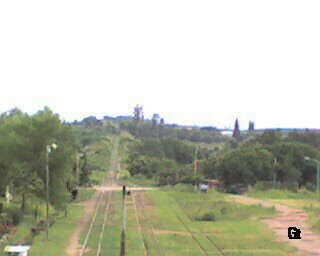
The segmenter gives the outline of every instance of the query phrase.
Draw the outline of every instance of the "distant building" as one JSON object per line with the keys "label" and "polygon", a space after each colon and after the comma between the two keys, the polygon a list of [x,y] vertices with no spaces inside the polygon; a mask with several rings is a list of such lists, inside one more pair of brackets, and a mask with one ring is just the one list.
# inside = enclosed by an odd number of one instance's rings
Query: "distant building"
{"label": "distant building", "polygon": [[222,130],[219,132],[223,135],[227,136],[232,137],[233,133],[233,131],[227,130]]}

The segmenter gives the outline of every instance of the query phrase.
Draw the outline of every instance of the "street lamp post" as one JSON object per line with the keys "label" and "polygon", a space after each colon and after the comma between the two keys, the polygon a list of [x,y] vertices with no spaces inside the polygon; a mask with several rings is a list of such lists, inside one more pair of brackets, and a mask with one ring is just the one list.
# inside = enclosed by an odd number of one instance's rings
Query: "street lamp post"
{"label": "street lamp post", "polygon": [[307,161],[312,161],[316,163],[317,164],[317,168],[316,183],[316,189],[317,193],[320,193],[320,161],[316,159],[313,159],[307,156],[306,156],[303,158]]}
{"label": "street lamp post", "polygon": [[56,144],[46,145],[46,239],[49,240],[49,154],[51,153],[51,149],[56,149],[57,147],[57,145]]}

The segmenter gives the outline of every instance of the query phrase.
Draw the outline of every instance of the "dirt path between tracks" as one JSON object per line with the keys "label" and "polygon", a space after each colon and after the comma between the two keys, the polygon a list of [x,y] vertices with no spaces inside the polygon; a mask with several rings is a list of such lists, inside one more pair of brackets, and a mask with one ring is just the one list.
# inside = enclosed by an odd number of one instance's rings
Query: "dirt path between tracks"
{"label": "dirt path between tracks", "polygon": [[79,222],[77,224],[70,239],[70,242],[68,247],[66,250],[66,254],[69,256],[76,256],[79,254],[81,247],[79,243],[82,234],[85,228],[92,217],[95,211],[99,198],[99,194],[97,191],[92,198],[87,201],[83,204],[84,212],[83,216]]}
{"label": "dirt path between tracks", "polygon": [[[259,204],[265,207],[270,207],[274,206],[278,214],[275,218],[264,220],[263,221],[275,232],[276,240],[280,242],[290,243],[289,244],[294,247],[298,250],[298,255],[308,256],[312,255],[312,256],[316,255],[320,256],[320,236],[312,231],[308,223],[308,214],[302,210],[290,207],[277,203],[266,200],[257,199],[249,197],[243,196],[231,196],[239,203],[251,205],[254,204]],[[301,230],[301,239],[288,239],[288,227],[296,227]]]}

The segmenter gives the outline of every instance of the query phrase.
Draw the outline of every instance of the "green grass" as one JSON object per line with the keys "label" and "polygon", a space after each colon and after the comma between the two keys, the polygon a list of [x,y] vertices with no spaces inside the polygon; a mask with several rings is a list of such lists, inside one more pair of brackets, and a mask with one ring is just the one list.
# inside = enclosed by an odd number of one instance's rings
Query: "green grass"
{"label": "green grass", "polygon": [[266,199],[280,199],[278,200],[285,199],[294,199],[313,200],[320,200],[320,194],[315,193],[304,189],[305,190],[300,190],[296,193],[288,190],[279,190],[272,189],[268,190],[251,190],[246,194],[249,196],[257,198]]}
{"label": "green grass", "polygon": [[[102,247],[102,254],[111,255],[118,255],[120,248],[120,236],[121,210],[122,210],[120,202],[121,202],[121,196],[120,192],[111,194],[111,202],[108,216],[103,236]],[[105,208],[103,203],[102,203],[99,210],[90,235],[87,244],[88,252],[84,254],[87,256],[96,255],[98,245],[103,221]],[[85,238],[89,229],[90,223],[87,223],[86,227],[81,237],[80,244],[84,244]]]}
{"label": "green grass", "polygon": [[[22,222],[16,227],[16,231],[10,235],[7,244],[18,244],[22,242],[28,244],[32,243],[31,256],[44,255],[65,255],[64,251],[69,243],[69,239],[75,226],[81,217],[83,210],[81,205],[77,202],[78,203],[68,204],[68,217],[66,218],[64,217],[64,213],[60,213],[56,219],[56,223],[52,226],[50,230],[51,240],[48,242],[45,241],[45,232],[42,232],[31,241],[30,230],[32,228],[35,226],[35,222],[34,217],[30,209],[27,211],[31,213],[25,215]],[[93,194],[95,190],[89,189],[81,188],[79,203],[89,199]],[[45,218],[45,203],[40,205],[38,221]],[[0,248],[0,255],[3,256],[5,255],[2,251],[4,246],[3,244]],[[51,213],[55,213],[55,212],[51,207]]]}
{"label": "green grass", "polygon": [[[64,213],[61,213],[56,219],[56,223],[50,228],[50,241],[45,241],[45,232],[42,232],[32,240],[31,256],[50,255],[65,255],[65,250],[69,244],[69,240],[72,234],[73,230],[83,214],[83,206],[78,203],[89,199],[93,194],[95,190],[88,188],[81,188],[79,200],[74,203],[68,205],[68,217],[64,218]],[[110,139],[102,142],[97,145],[90,147],[88,155],[89,155],[88,160],[103,168],[104,170],[108,170],[111,162],[111,146],[114,146],[114,139]],[[8,244],[15,244],[24,240],[30,234],[30,230],[35,224],[33,216],[32,205],[29,207],[30,202],[27,202],[27,213],[24,217],[23,221],[16,227],[16,231],[11,235],[10,234]],[[91,177],[95,184],[100,184],[106,176],[107,172],[105,171],[94,171]],[[45,205],[42,201],[39,211],[39,219],[43,219],[45,215]],[[19,207],[19,202],[12,202],[9,207]],[[0,256],[4,255],[2,251],[4,245],[0,245]],[[5,206],[4,210],[7,211],[8,205],[3,205]],[[54,209],[51,208],[49,212],[54,213]]]}
{"label": "green grass", "polygon": [[[215,220],[231,220],[252,219],[258,219],[270,217],[274,216],[275,212],[273,208],[266,208],[255,205],[249,206],[245,206],[238,204],[236,204],[229,199],[227,195],[217,192],[213,190],[209,190],[207,194],[196,192],[185,192],[171,191],[170,193],[175,199],[187,214],[193,219],[201,219],[201,216],[208,214],[215,216]],[[188,195],[186,198],[186,194]]]}
{"label": "green grass", "polygon": [[[285,245],[275,242],[273,232],[266,227],[259,219],[272,216],[275,210],[258,206],[232,205],[231,201],[226,195],[216,192],[205,194],[173,190],[165,191],[151,191],[145,192],[145,212],[141,207],[137,209],[142,225],[142,236],[140,232],[136,214],[133,203],[134,191],[132,196],[127,198],[126,239],[126,248],[128,255],[139,256],[144,254],[142,238],[146,240],[151,255],[158,255],[158,242],[165,255],[190,255],[195,256],[204,254],[198,243],[211,255],[221,255],[217,248],[213,246],[209,239],[213,241],[229,255],[288,255],[292,255],[294,250]],[[107,255],[118,255],[120,247],[121,219],[122,215],[121,192],[116,192],[112,195],[110,209],[104,234],[102,252]],[[189,216],[193,216],[199,209],[210,210],[217,207],[216,211],[221,211],[221,204],[228,209],[225,215],[218,215],[216,221],[210,222],[192,220]],[[89,240],[87,256],[95,255],[101,229],[103,216],[101,213],[93,227],[92,235]],[[82,243],[85,236],[85,232],[82,237]],[[188,228],[193,234],[189,234]]]}
{"label": "green grass", "polygon": [[101,182],[105,179],[107,173],[104,171],[93,170],[92,174],[90,176],[91,183],[94,185],[98,185],[102,183]]}
{"label": "green grass", "polygon": [[153,179],[149,179],[142,175],[138,175],[132,176],[129,178],[121,181],[129,186],[133,186],[132,187],[136,186],[151,187],[156,187],[158,186],[157,181]]}
{"label": "green grass", "polygon": [[76,225],[82,216],[83,212],[83,207],[78,204],[71,204],[68,208],[68,217],[66,218],[61,216],[57,221],[56,224],[51,227],[50,232],[50,240],[48,241],[45,240],[45,232],[41,232],[40,235],[35,237],[31,248],[30,253],[33,256],[44,256],[42,255],[50,256],[65,255],[65,250],[69,244],[69,240]]}
{"label": "green grass", "polygon": [[273,202],[283,204],[292,207],[304,210],[309,214],[309,223],[314,231],[320,234],[320,195],[316,193],[305,190],[301,190],[296,193],[290,191],[284,190],[275,190],[270,190],[261,191],[257,190],[252,190],[247,193],[249,196],[257,198],[272,200]]}
{"label": "green grass", "polygon": [[90,188],[80,188],[79,199],[78,198],[79,202],[83,202],[88,200],[92,197],[95,192],[96,191]]}
{"label": "green grass", "polygon": [[[173,191],[151,191],[147,192],[148,198],[154,203],[154,207],[148,207],[148,212],[150,215],[155,229],[161,231],[157,236],[161,245],[165,251],[165,255],[202,255],[202,250],[185,228],[184,223],[210,255],[219,255],[219,251],[211,244],[207,237],[211,238],[228,255],[292,255],[293,249],[286,245],[275,242],[273,232],[266,227],[259,219],[274,215],[274,209],[266,209],[258,206],[232,205],[230,200],[223,194],[216,192],[205,194],[189,192]],[[220,212],[222,203],[227,210],[227,214],[217,214],[217,221],[194,221],[192,217],[198,214],[198,211],[215,211]]]}

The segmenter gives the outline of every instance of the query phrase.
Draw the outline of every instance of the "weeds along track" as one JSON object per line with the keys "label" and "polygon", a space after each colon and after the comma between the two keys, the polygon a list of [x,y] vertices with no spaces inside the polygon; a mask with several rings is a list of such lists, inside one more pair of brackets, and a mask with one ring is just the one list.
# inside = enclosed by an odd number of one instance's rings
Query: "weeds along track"
{"label": "weeds along track", "polygon": [[96,207],[95,212],[91,220],[90,225],[86,234],[84,242],[82,246],[82,248],[79,255],[81,256],[84,255],[85,251],[86,250],[88,241],[91,234],[92,230],[94,224],[99,210],[101,205],[104,192],[100,192],[99,199]]}
{"label": "weeds along track", "polygon": [[[92,256],[94,255],[98,256],[101,255],[102,249],[102,243],[108,215],[111,200],[112,191],[107,191],[109,192],[102,191],[99,196],[99,200],[96,207],[95,212],[92,218],[87,232],[79,255],[82,256],[88,255]],[[99,235],[97,238],[97,233]]]}
{"label": "weeds along track", "polygon": [[[196,223],[192,217],[186,212],[181,204],[172,196],[171,197],[174,201],[179,207],[182,211],[193,224],[202,234],[203,234],[207,233],[198,225]],[[192,236],[194,238],[205,253],[207,255],[209,254],[195,237],[192,231],[188,228],[186,224],[176,212],[172,209],[176,216]],[[205,236],[209,242],[209,243],[213,245],[215,249],[217,249],[220,253],[221,255],[226,256],[227,256],[227,253],[223,251],[223,249],[216,244],[208,235],[205,235]],[[172,206],[170,207],[172,208]]]}
{"label": "weeds along track", "polygon": [[102,226],[99,239],[98,249],[96,255],[97,256],[99,256],[101,253],[103,237],[105,229],[105,225],[106,225],[107,218],[109,211],[110,205],[110,201],[112,192],[111,190],[108,194],[108,196],[105,208],[104,217]]}
{"label": "weeds along track", "polygon": [[[137,194],[133,195],[134,201],[135,206],[137,210],[137,214],[138,222],[140,226],[141,230],[141,233],[145,250],[147,256],[152,255],[151,250],[151,244],[148,244],[148,238],[150,238],[155,246],[157,250],[157,254],[162,256],[165,255],[165,254],[157,238],[156,237],[152,223],[150,220],[150,216],[148,215],[146,210],[146,206],[143,199],[141,195],[142,192],[138,192]],[[140,211],[141,215],[139,213]]]}
{"label": "weeds along track", "polygon": [[136,219],[138,224],[138,226],[141,237],[144,250],[144,255],[149,256],[150,254],[147,242],[146,242],[142,229],[142,225],[140,217],[139,218],[137,207],[135,198],[135,194],[132,194],[132,200],[135,212]]}
{"label": "weeds along track", "polygon": [[209,256],[209,253],[208,252],[201,243],[196,237],[194,233],[195,232],[192,232],[188,226],[182,219],[178,214],[173,207],[173,206],[170,205],[170,207],[172,211],[183,226],[188,232],[191,236],[193,240],[197,243],[205,255]]}

